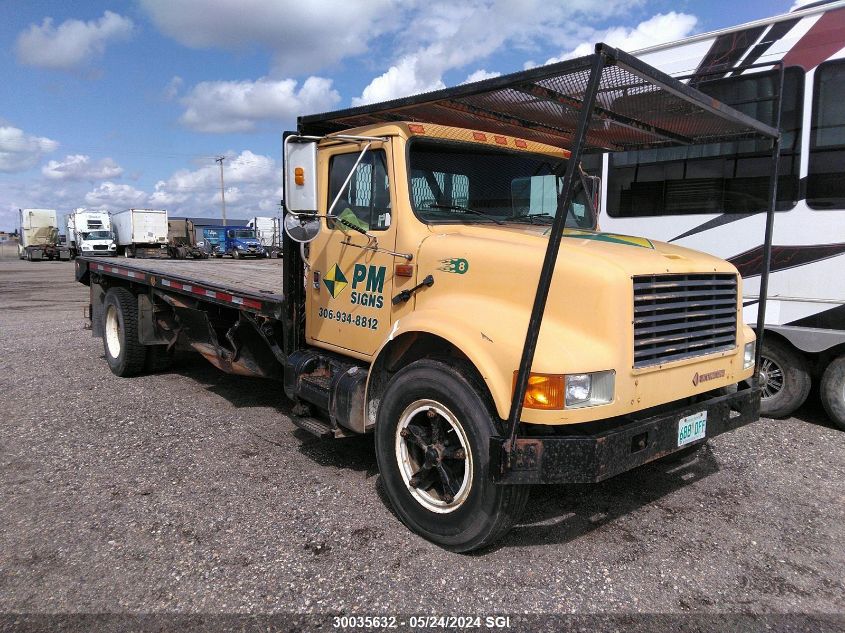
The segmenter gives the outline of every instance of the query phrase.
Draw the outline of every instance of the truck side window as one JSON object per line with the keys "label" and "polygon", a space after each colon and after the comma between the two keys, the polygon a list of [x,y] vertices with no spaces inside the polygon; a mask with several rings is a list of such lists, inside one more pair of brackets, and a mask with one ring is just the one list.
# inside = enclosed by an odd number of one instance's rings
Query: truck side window
{"label": "truck side window", "polygon": [[[351,179],[332,211],[332,216],[338,216],[352,214],[362,228],[373,231],[386,230],[390,225],[390,205],[389,186],[385,152],[380,150],[367,152],[355,169]],[[331,205],[360,154],[357,152],[332,156],[329,167],[329,195],[327,205]],[[334,222],[329,219],[328,224],[330,229],[334,228]]]}

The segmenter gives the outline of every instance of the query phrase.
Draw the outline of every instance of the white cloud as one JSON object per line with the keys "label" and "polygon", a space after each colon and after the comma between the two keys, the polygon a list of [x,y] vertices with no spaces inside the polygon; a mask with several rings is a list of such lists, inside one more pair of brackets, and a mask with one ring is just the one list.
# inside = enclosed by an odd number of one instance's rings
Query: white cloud
{"label": "white cloud", "polygon": [[87,180],[91,181],[117,178],[121,176],[124,170],[112,158],[105,158],[93,164],[89,156],[80,154],[66,156],[62,161],[50,160],[42,169],[43,175],[52,180]]}
{"label": "white cloud", "polygon": [[696,16],[682,13],[670,12],[666,14],[658,14],[632,28],[618,26],[602,31],[592,31],[586,36],[586,40],[570,50],[548,60],[546,64],[587,55],[594,53],[594,43],[600,41],[627,52],[631,52],[651,46],[684,38],[693,32],[697,23]]}
{"label": "white cloud", "polygon": [[58,142],[45,137],[40,137],[26,134],[21,129],[10,126],[0,127],[0,172],[18,172],[27,170],[37,165],[43,156],[56,150],[60,146]]}
{"label": "white cloud", "polygon": [[505,46],[521,50],[535,50],[538,42],[562,46],[578,34],[584,23],[620,14],[640,4],[640,0],[606,0],[597,3],[590,0],[570,0],[564,3],[549,3],[544,0],[470,0],[459,3],[437,0],[433,2],[414,4],[414,14],[405,21],[414,25],[412,30],[396,33],[397,57],[385,72],[372,80],[351,103],[358,105],[419,93],[442,87],[445,73],[485,59]]}
{"label": "white cloud", "polygon": [[131,19],[106,10],[100,20],[85,22],[75,19],[70,19],[55,27],[51,17],[45,17],[41,25],[32,24],[17,37],[16,50],[19,61],[25,65],[64,70],[71,69],[82,65],[98,55],[102,55],[109,42],[126,39],[132,34],[134,26]]}
{"label": "white cloud", "polygon": [[365,87],[360,97],[352,98],[352,104],[356,106],[383,101],[403,96],[423,93],[446,87],[438,73],[423,69],[419,55],[410,55],[403,58],[382,75],[373,79],[369,85]]}
{"label": "white cloud", "polygon": [[202,82],[193,87],[180,101],[187,108],[179,120],[182,124],[197,131],[213,133],[244,132],[255,130],[259,121],[292,121],[298,114],[330,110],[340,101],[338,91],[332,89],[332,80],[318,77],[308,77],[297,91],[297,82],[292,79],[276,80],[261,78],[255,81],[222,81]]}
{"label": "white cloud", "polygon": [[86,205],[92,208],[110,210],[117,210],[127,208],[138,208],[144,206],[148,197],[145,192],[129,185],[114,183],[110,181],[105,181],[85,195]]}
{"label": "white cloud", "polygon": [[207,0],[141,0],[141,4],[160,31],[186,46],[197,48],[249,49],[258,46],[273,52],[275,69],[282,73],[299,75],[317,70],[347,57],[365,52],[369,42],[398,21],[394,6],[408,1],[374,0],[355,2],[347,0],[323,0],[316,2],[297,0],[218,0],[211,2]]}
{"label": "white cloud", "polygon": [[501,76],[502,73],[494,71],[488,71],[483,69],[479,69],[468,75],[466,79],[461,83],[471,83],[483,80],[497,77]]}
{"label": "white cloud", "polygon": [[[281,197],[280,185],[281,175],[275,159],[245,150],[238,154],[228,151],[224,166],[224,178],[226,189],[227,216],[232,217],[247,217],[260,211],[275,214],[277,204]],[[155,190],[149,197],[149,205],[156,208],[166,208],[175,214],[196,215],[217,215],[220,203],[219,166],[210,160],[208,164],[193,170],[184,169],[176,172],[167,179],[156,183]]]}

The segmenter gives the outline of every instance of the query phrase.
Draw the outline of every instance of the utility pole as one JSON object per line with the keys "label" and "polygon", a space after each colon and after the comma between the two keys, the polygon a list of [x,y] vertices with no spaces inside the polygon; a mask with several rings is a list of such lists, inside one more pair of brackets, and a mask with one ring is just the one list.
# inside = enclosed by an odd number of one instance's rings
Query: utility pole
{"label": "utility pole", "polygon": [[224,185],[223,162],[226,156],[218,156],[215,160],[220,166],[221,199],[222,217],[222,222],[225,227],[226,224],[226,216],[225,193]]}

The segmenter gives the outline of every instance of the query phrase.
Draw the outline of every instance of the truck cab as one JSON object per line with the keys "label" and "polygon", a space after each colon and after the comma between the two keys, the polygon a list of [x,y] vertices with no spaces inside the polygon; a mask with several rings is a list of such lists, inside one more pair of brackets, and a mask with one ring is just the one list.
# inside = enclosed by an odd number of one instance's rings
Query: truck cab
{"label": "truck cab", "polygon": [[261,242],[256,236],[255,230],[251,228],[240,226],[229,226],[218,229],[218,241],[215,253],[217,257],[228,255],[236,259],[244,257],[249,257],[262,258],[266,257],[266,252]]}
{"label": "truck cab", "polygon": [[[305,254],[306,340],[310,345],[378,364],[406,346],[441,347],[466,360],[479,371],[499,418],[507,419],[521,350],[519,334],[525,331],[537,273],[555,215],[568,151],[518,138],[432,124],[393,123],[343,131],[347,141],[328,136],[316,144],[316,205],[321,225]],[[607,419],[723,388],[751,378],[755,333],[739,321],[741,281],[733,265],[714,257],[667,243],[599,231],[591,181],[581,177],[566,216],[562,253],[557,263],[534,360],[523,422],[541,425],[569,425]]]}
{"label": "truck cab", "polygon": [[117,247],[114,233],[111,230],[101,229],[78,233],[77,250],[78,253],[89,255],[96,255],[115,256]]}

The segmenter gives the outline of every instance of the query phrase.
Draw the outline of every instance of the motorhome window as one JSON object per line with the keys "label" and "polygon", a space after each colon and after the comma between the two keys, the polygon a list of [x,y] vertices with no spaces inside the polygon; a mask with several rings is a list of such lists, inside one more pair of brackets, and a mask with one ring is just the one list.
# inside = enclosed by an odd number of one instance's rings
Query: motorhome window
{"label": "motorhome window", "polygon": [[[558,199],[562,191],[566,160],[548,155],[511,151],[475,144],[458,144],[417,139],[412,142],[409,149],[411,202],[415,212],[422,221],[430,223],[484,223],[518,221],[550,225],[557,212]],[[566,227],[593,229],[595,220],[579,180],[566,220]]]}
{"label": "motorhome window", "polygon": [[[747,213],[767,210],[769,202],[769,174],[771,166],[771,150],[769,140],[743,140],[732,142],[614,153],[609,156],[606,210],[611,217],[636,217],[709,213]],[[798,198],[800,145],[804,72],[796,67],[785,70],[781,124],[782,137],[778,184],[777,210],[785,210],[793,208]],[[779,72],[770,71],[751,75],[742,75],[696,83],[699,90],[767,124],[774,124],[776,110]]]}
{"label": "motorhome window", "polygon": [[845,179],[842,174],[845,169],[845,59],[823,63],[816,69],[807,185],[807,204],[814,209],[845,209]]}
{"label": "motorhome window", "polygon": [[[351,214],[349,219],[362,228],[373,231],[386,230],[390,225],[390,207],[389,186],[385,152],[381,150],[370,151],[365,153],[346,188],[332,211],[332,215],[342,217],[347,214]],[[329,170],[329,189],[328,206],[333,202],[359,156],[361,151],[339,154],[331,158]],[[329,219],[329,228],[334,229],[334,222]]]}

